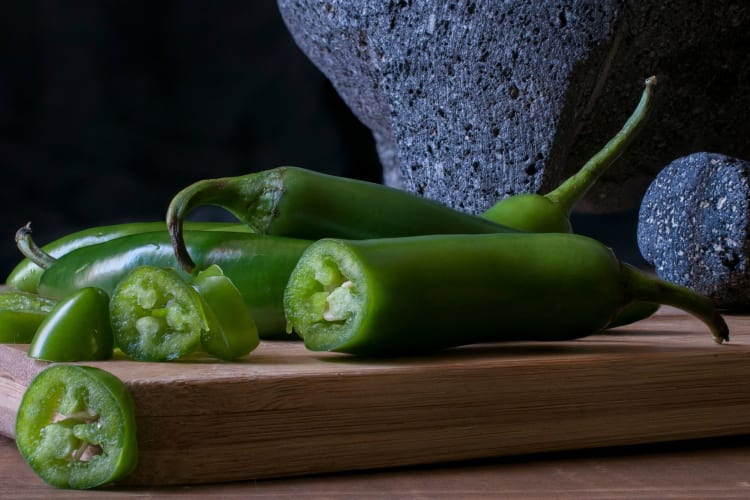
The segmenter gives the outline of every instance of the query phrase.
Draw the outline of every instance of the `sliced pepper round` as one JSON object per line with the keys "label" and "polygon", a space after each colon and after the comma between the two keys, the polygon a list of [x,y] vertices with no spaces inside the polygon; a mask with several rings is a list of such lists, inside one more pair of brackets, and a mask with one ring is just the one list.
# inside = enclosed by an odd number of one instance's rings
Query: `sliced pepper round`
{"label": "sliced pepper round", "polygon": [[17,447],[26,462],[42,480],[57,488],[88,489],[117,481],[130,473],[138,461],[134,402],[124,383],[109,372],[93,367],[62,364],[50,366],[34,378],[24,394],[16,416],[15,429]]}
{"label": "sliced pepper round", "polygon": [[198,293],[172,269],[149,266],[143,266],[135,269],[118,284],[113,293],[110,302],[110,317],[116,346],[132,359],[143,361],[163,361],[174,360],[185,356],[200,348],[201,333],[209,328],[202,301]]}
{"label": "sliced pepper round", "polygon": [[109,298],[105,292],[95,287],[86,287],[75,292],[58,303],[42,322],[31,341],[28,354],[32,358],[55,362],[102,360],[111,358],[113,354],[114,342],[109,316]]}

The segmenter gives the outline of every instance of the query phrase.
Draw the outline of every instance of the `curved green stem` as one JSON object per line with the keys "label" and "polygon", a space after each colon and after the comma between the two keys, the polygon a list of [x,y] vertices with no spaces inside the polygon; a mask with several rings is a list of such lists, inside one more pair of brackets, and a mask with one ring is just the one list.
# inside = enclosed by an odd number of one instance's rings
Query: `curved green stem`
{"label": "curved green stem", "polygon": [[576,202],[582,198],[595,182],[612,163],[624,152],[628,145],[639,133],[650,113],[653,103],[654,91],[657,81],[655,75],[645,80],[645,88],[638,106],[619,132],[575,174],[545,196],[567,214],[571,212]]}
{"label": "curved green stem", "polygon": [[639,301],[652,302],[669,305],[688,312],[706,324],[712,334],[715,341],[720,344],[729,340],[729,330],[725,321],[708,298],[688,288],[646,275],[630,265],[623,264],[623,272],[627,275],[627,280],[631,285],[634,298]]}
{"label": "curved green stem", "polygon": [[29,222],[18,230],[15,235],[15,240],[18,248],[23,255],[35,264],[43,269],[47,269],[53,265],[57,260],[49,254],[43,251],[33,240],[31,236],[32,234],[31,223]]}
{"label": "curved green stem", "polygon": [[201,180],[181,190],[170,202],[166,216],[167,227],[179,266],[188,273],[195,271],[195,264],[188,252],[184,237],[184,222],[186,217],[194,208],[204,205],[215,205],[226,209],[241,221],[245,223],[256,232],[264,233],[272,218],[283,190],[283,181],[281,177],[281,170],[273,170],[236,178],[222,178]]}

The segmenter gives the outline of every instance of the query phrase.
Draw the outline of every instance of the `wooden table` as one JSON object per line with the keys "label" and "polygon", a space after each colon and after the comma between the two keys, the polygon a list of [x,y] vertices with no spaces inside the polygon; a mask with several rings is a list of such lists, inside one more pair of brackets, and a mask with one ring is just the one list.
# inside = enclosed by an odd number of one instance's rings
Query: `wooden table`
{"label": "wooden table", "polygon": [[581,452],[574,452],[474,461],[447,465],[289,478],[191,486],[108,489],[103,492],[58,491],[42,483],[25,464],[11,439],[0,437],[0,468],[3,478],[0,482],[0,498],[69,498],[156,497],[178,495],[224,498],[228,497],[339,498],[421,498],[464,498],[585,499],[678,498],[701,499],[750,498],[750,436],[737,437]]}
{"label": "wooden table", "polygon": [[[603,334],[576,341],[548,344],[527,343],[469,348],[418,359],[362,360],[308,353],[299,345],[266,344],[243,363],[139,364],[125,360],[100,363],[127,382],[137,402],[140,461],[128,484],[108,493],[150,495],[185,492],[203,496],[259,494],[291,497],[466,498],[489,497],[562,498],[667,498],[750,498],[750,315],[729,316],[733,341],[723,346],[714,344],[701,322],[667,307],[651,319]],[[0,433],[11,437],[13,416],[23,388],[45,365],[26,358],[21,346],[0,346]],[[51,491],[24,464],[10,439],[0,436],[0,498],[47,497]],[[80,497],[82,492],[56,492],[61,496]]]}

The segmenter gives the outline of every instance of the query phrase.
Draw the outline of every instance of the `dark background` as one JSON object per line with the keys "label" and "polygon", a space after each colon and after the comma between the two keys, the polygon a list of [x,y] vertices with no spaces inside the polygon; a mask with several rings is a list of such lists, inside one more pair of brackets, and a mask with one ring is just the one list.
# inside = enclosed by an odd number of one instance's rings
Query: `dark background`
{"label": "dark background", "polygon": [[[2,168],[0,246],[0,281],[20,259],[13,240],[16,229],[31,220],[37,242],[42,244],[67,233],[87,227],[138,220],[161,220],[172,194],[200,178],[238,175],[285,164],[379,182],[381,173],[371,134],[349,111],[326,80],[295,45],[281,19],[274,0],[232,1],[129,1],[81,0],[74,2],[27,0],[0,3],[0,164]],[[633,213],[610,217],[581,216],[574,219],[577,231],[596,235],[613,246],[624,245],[625,259],[637,259]]]}

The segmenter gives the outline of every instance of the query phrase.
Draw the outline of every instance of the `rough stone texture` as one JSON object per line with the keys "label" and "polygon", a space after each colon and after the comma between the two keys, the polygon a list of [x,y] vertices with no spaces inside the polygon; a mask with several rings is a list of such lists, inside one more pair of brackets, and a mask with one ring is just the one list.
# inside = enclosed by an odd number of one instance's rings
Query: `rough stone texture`
{"label": "rough stone texture", "polygon": [[676,0],[598,0],[571,2],[547,1],[449,0],[277,0],[283,17],[298,45],[326,75],[355,114],[372,130],[384,170],[384,181],[470,212],[481,212],[498,199],[517,192],[546,192],[573,172],[620,128],[638,102],[645,77],[656,73],[662,81],[655,117],[640,139],[578,208],[593,213],[636,208],[644,191],[661,166],[678,157],[699,150],[717,150],[740,157],[750,157],[749,126],[745,111],[750,107],[750,4],[744,0],[728,0],[687,2]]}
{"label": "rough stone texture", "polygon": [[692,288],[712,298],[717,305],[733,309],[750,307],[750,163],[723,155],[708,153],[696,153],[673,161],[659,173],[647,190],[639,213],[638,232],[638,244],[645,259],[654,266],[657,274],[664,279]]}

